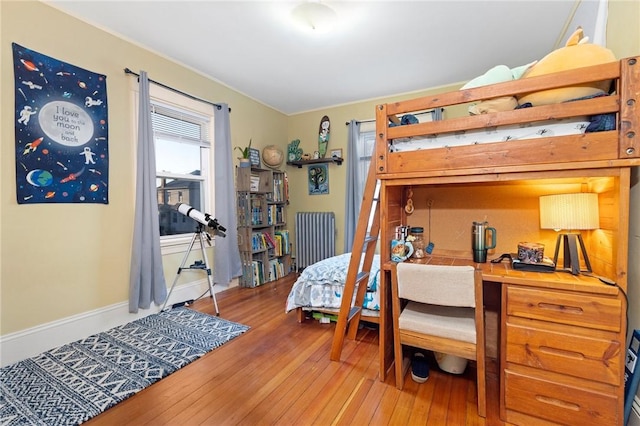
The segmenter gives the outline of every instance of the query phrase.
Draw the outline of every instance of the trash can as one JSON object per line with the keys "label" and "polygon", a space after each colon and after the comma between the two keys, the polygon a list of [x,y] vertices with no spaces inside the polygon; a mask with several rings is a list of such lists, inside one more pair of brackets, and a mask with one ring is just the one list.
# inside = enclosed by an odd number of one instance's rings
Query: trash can
{"label": "trash can", "polygon": [[444,353],[434,352],[435,357],[437,362],[440,369],[446,372],[454,374],[461,374],[465,371],[468,361],[467,359]]}

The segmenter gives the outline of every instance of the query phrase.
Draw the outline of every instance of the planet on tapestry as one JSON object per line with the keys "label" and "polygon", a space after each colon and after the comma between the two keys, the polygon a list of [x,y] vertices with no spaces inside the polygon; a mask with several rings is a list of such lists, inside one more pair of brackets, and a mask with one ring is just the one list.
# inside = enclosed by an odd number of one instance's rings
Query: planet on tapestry
{"label": "planet on tapestry", "polygon": [[46,203],[108,203],[108,118],[106,77],[50,57],[13,43],[15,106],[15,147],[17,200],[19,204]]}

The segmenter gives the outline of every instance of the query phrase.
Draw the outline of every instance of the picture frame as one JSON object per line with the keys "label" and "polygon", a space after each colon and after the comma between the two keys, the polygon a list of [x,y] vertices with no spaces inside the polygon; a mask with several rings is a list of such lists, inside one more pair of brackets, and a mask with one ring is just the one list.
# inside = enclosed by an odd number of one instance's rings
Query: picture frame
{"label": "picture frame", "polygon": [[251,167],[257,168],[261,168],[260,152],[258,149],[250,148],[249,151],[249,157],[251,165]]}
{"label": "picture frame", "polygon": [[329,194],[329,169],[327,164],[316,164],[308,166],[308,185],[309,195],[322,195]]}
{"label": "picture frame", "polygon": [[341,148],[339,149],[332,149],[330,152],[330,156],[331,158],[335,157],[339,158],[343,158],[342,150]]}

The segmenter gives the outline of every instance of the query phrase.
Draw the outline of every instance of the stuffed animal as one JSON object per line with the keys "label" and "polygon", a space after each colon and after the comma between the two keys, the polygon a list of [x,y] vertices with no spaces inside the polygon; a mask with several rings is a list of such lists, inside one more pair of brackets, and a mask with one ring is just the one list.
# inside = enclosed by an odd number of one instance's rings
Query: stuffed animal
{"label": "stuffed animal", "polygon": [[[511,69],[505,65],[499,65],[492,68],[482,75],[473,79],[459,89],[461,90],[468,89],[492,84],[510,81],[519,79],[525,72],[533,66],[536,62],[531,63]],[[517,99],[512,96],[506,96],[482,101],[469,107],[469,113],[473,115],[482,114],[493,112],[506,111],[515,109],[518,105]]]}
{"label": "stuffed animal", "polygon": [[[614,54],[604,47],[588,43],[588,37],[584,37],[582,28],[578,27],[568,40],[565,46],[550,53],[525,72],[522,78],[528,78],[568,70],[616,61]],[[534,106],[553,104],[584,97],[601,95],[609,91],[611,80],[595,82],[561,88],[553,89],[525,94],[518,97],[519,105],[529,103]]]}

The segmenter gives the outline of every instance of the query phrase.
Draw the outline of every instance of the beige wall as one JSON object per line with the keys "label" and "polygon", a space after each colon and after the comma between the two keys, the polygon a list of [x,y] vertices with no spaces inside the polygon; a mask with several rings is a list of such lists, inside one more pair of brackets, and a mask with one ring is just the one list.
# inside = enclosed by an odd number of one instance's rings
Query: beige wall
{"label": "beige wall", "polygon": [[[320,121],[325,114],[331,121],[331,134],[327,152],[333,149],[343,149],[343,158],[347,156],[347,123],[351,120],[375,120],[375,108],[378,104],[398,101],[436,93],[440,93],[458,89],[462,84],[456,84],[448,86],[440,87],[414,93],[370,100],[335,107],[319,111],[313,111],[290,116],[288,130],[289,140],[300,139],[300,147],[306,153],[313,153],[317,148],[318,132]],[[290,185],[290,208],[288,212],[288,222],[293,223],[296,211],[333,211],[336,215],[337,236],[336,241],[336,254],[342,253],[344,244],[344,207],[346,192],[346,162],[341,165],[329,164],[329,195],[309,195],[307,181],[307,165],[299,169],[291,166],[287,168]]]}
{"label": "beige wall", "polygon": [[[150,78],[211,101],[228,103],[231,108],[232,144],[244,146],[251,137],[256,148],[286,140],[287,117],[203,76],[78,20],[40,2],[26,1],[12,2],[0,1],[1,34],[1,113],[0,152],[1,224],[1,335],[126,301],[128,297],[129,264],[133,221],[134,177],[134,145],[131,126],[131,95],[129,89],[132,77],[124,74],[123,68],[147,71]],[[109,112],[110,188],[108,205],[90,204],[18,205],[16,201],[14,148],[12,42],[16,43],[55,58],[107,76]],[[165,264],[165,274],[170,285],[182,255],[170,255]]]}
{"label": "beige wall", "polygon": [[[323,115],[328,115],[333,123],[329,149],[342,148],[346,156],[347,121],[373,119],[375,104],[455,89],[458,85],[413,94],[361,102],[287,117],[201,75],[75,19],[39,2],[26,1],[14,2],[0,1],[1,90],[0,105],[0,138],[3,142],[0,148],[0,336],[127,300],[132,219],[134,143],[131,136],[131,104],[128,86],[132,77],[124,75],[123,68],[145,69],[153,79],[209,100],[228,103],[231,107],[232,144],[243,146],[252,137],[254,146],[260,149],[269,144],[285,147],[292,139],[300,139],[305,153],[316,150],[318,126]],[[47,55],[108,76],[110,140],[110,203],[106,205],[20,205],[16,204],[14,148],[12,70],[11,41]],[[346,165],[330,165],[330,194],[309,197],[306,182],[306,168],[287,167],[291,192],[291,205],[287,216],[291,226],[296,211],[336,211],[338,238],[336,250],[342,253]],[[638,1],[610,0],[608,43],[619,58],[640,53],[640,6]],[[640,306],[640,264],[632,260],[640,258],[640,184],[636,183],[632,190],[629,292],[632,306]],[[178,254],[166,259],[166,277],[170,282],[181,259]],[[640,329],[640,314],[632,309],[630,313],[630,325]]]}

